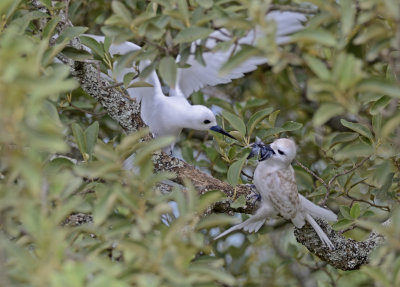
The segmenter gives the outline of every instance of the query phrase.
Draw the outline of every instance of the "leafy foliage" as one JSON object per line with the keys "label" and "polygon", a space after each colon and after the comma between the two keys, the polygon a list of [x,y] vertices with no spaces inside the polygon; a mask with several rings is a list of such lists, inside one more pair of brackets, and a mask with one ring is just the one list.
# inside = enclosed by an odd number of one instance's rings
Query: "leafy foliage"
{"label": "leafy foliage", "polygon": [[[72,1],[68,16],[75,27],[65,28],[54,41],[62,17],[57,16],[66,2],[1,0],[0,8],[0,279],[5,286],[185,286],[257,285],[286,286],[299,284],[293,270],[303,269],[322,286],[367,286],[373,280],[385,287],[400,285],[399,242],[400,123],[399,98],[400,65],[399,6],[396,0],[340,1],[311,0],[314,6],[300,5],[312,13],[305,29],[292,36],[289,43],[278,48],[273,42],[276,26],[263,18],[271,4],[287,4],[297,8],[300,1],[220,1],[181,0],[165,1],[126,0],[122,1]],[[184,160],[233,185],[252,182],[240,172],[250,170],[255,161],[246,162],[247,146],[257,137],[267,142],[281,136],[292,136],[298,144],[298,160],[320,176],[319,181],[294,163],[299,190],[315,202],[329,195],[329,204],[341,217],[334,228],[357,240],[365,238],[371,228],[387,237],[386,243],[376,251],[370,264],[354,272],[342,272],[322,265],[294,240],[286,228],[263,227],[261,235],[233,236],[217,243],[210,240],[217,227],[233,223],[234,219],[222,214],[203,215],[213,203],[224,198],[216,191],[199,196],[188,181],[185,194],[177,190],[165,195],[155,188],[158,183],[175,175],[167,173],[154,174],[150,158],[153,151],[171,143],[171,138],[161,138],[145,144],[138,140],[147,133],[146,129],[125,137],[119,125],[109,118],[101,105],[83,91],[66,66],[54,59],[60,54],[77,61],[96,60],[103,72],[109,69],[120,70],[146,58],[153,63],[146,72],[157,69],[165,84],[175,85],[177,67],[184,67],[191,52],[201,64],[203,53],[207,51],[204,41],[214,30],[224,28],[232,37],[215,48],[222,51],[256,25],[260,26],[263,35],[254,47],[239,47],[220,72],[226,73],[254,55],[268,58],[268,65],[219,89],[229,97],[225,100],[194,93],[192,103],[219,106],[223,111],[217,120],[238,140],[226,139],[219,135],[199,141],[193,132],[186,133],[180,144]],[[93,55],[69,47],[69,41],[87,31],[101,32],[110,37],[102,44],[81,35],[80,40],[93,51]],[[143,46],[142,50],[112,58],[108,51],[111,43],[130,40]],[[137,174],[123,170],[123,160],[133,151],[141,151],[135,159]],[[134,73],[124,76],[124,87],[147,86],[145,82],[131,82],[140,75]],[[382,221],[392,215],[393,225],[383,228],[376,220]],[[71,217],[90,222],[81,225],[71,223]],[[233,204],[238,207],[243,206],[245,199],[240,196]],[[35,7],[32,2],[41,2],[49,13]],[[196,40],[195,50],[191,51],[190,44]],[[178,64],[174,60],[179,53],[181,57]]]}

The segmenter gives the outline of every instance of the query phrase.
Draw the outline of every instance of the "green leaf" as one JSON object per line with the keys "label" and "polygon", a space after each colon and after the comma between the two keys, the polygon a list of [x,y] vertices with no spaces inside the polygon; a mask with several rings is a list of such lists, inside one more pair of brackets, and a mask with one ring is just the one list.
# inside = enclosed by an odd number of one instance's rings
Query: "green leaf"
{"label": "green leaf", "polygon": [[360,205],[358,203],[354,203],[350,210],[350,215],[353,219],[357,219],[360,215]]}
{"label": "green leaf", "polygon": [[119,16],[125,21],[128,23],[132,21],[131,14],[129,13],[129,9],[122,3],[118,1],[112,1],[112,5],[111,6],[114,13]]}
{"label": "green leaf", "polygon": [[174,40],[175,44],[178,44],[192,42],[196,40],[206,38],[209,34],[213,32],[215,30],[211,29],[202,27],[189,27],[180,31],[177,35]]}
{"label": "green leaf", "polygon": [[373,139],[372,133],[371,132],[368,127],[365,126],[361,124],[357,123],[350,122],[345,120],[346,119],[341,119],[341,124],[346,127],[366,137],[372,141]]}
{"label": "green leaf", "polygon": [[376,138],[378,138],[378,140],[381,136],[382,118],[382,114],[378,113],[379,114],[373,115],[372,120],[372,124],[373,130],[375,134]]}
{"label": "green leaf", "polygon": [[307,64],[310,68],[320,79],[324,80],[328,80],[331,78],[331,74],[324,62],[316,58],[306,54],[303,57]]}
{"label": "green leaf", "polygon": [[170,56],[169,56],[162,58],[159,64],[159,71],[162,78],[170,87],[175,88],[177,73],[177,66],[175,60],[175,59]]}
{"label": "green leaf", "polygon": [[75,61],[83,61],[91,59],[93,59],[93,55],[92,55],[88,52],[84,50],[80,50],[73,47],[65,47],[62,51],[63,54],[67,57]]}
{"label": "green leaf", "polygon": [[399,127],[400,125],[400,114],[397,114],[397,115],[389,119],[383,126],[381,132],[381,137],[384,138],[384,139],[389,137],[393,131]]}
{"label": "green leaf", "polygon": [[328,46],[334,46],[338,43],[337,42],[335,38],[329,31],[322,29],[315,29],[313,30],[309,29],[305,29],[292,35],[290,39],[290,42],[308,42],[317,43]]}
{"label": "green leaf", "polygon": [[347,36],[353,28],[355,16],[356,11],[354,1],[350,0],[341,0],[339,3],[341,7],[340,12],[341,10],[341,25],[342,35]]}
{"label": "green leaf", "polygon": [[316,126],[320,126],[324,124],[333,117],[337,116],[343,113],[345,110],[341,105],[334,103],[323,103],[318,109],[315,113],[313,117],[313,124]]}
{"label": "green leaf", "polygon": [[128,86],[126,87],[129,88],[133,88],[148,87],[153,87],[153,85],[147,82],[143,81],[137,81],[135,82],[134,82]]}
{"label": "green leaf", "polygon": [[385,95],[395,98],[400,98],[400,90],[398,86],[394,83],[385,79],[365,79],[358,84],[357,89],[359,92],[374,93]]}
{"label": "green leaf", "polygon": [[56,40],[56,44],[60,44],[69,41],[75,37],[77,37],[84,33],[89,28],[85,27],[81,27],[75,26],[73,27],[67,27],[63,32]]}
{"label": "green leaf", "polygon": [[278,110],[274,111],[274,112],[270,114],[269,119],[269,120],[271,127],[275,127],[276,119],[278,115],[280,112],[280,110]]}
{"label": "green leaf", "polygon": [[55,105],[49,101],[45,101],[44,103],[44,107],[45,109],[48,113],[53,123],[55,123],[59,128],[63,128],[63,125],[60,120],[59,115],[59,114]]}
{"label": "green leaf", "polygon": [[46,8],[51,9],[52,7],[51,0],[40,0],[40,1]]}
{"label": "green leaf", "polygon": [[288,121],[287,123],[286,121],[282,127],[285,131],[292,131],[300,129],[303,125],[300,123],[292,121]]}
{"label": "green leaf", "polygon": [[341,219],[337,222],[332,225],[333,229],[337,231],[342,230],[354,224],[354,221],[346,218],[342,218],[344,219]]}
{"label": "green leaf", "polygon": [[49,38],[53,33],[56,27],[60,20],[60,17],[57,16],[49,21],[46,25],[43,30],[42,37],[45,38]]}
{"label": "green leaf", "polygon": [[340,204],[339,209],[343,217],[350,220],[352,219],[352,216],[350,214],[350,208],[347,206],[341,205]]}
{"label": "green leaf", "polygon": [[[23,0],[2,0],[4,1],[0,1],[0,15],[4,15],[4,19],[6,19],[8,18],[15,13],[15,11],[18,7],[21,1]],[[7,10],[9,11],[6,11]]]}
{"label": "green leaf", "polygon": [[85,135],[82,128],[81,128],[79,124],[75,123],[73,123],[72,126],[72,131],[79,149],[85,161],[86,160],[88,159],[87,149],[86,144]]}
{"label": "green leaf", "polygon": [[274,108],[270,107],[265,109],[264,109],[253,114],[250,118],[247,123],[247,134],[250,136],[258,123],[262,121],[265,118],[272,113],[273,109]]}
{"label": "green leaf", "polygon": [[234,200],[234,202],[230,205],[232,209],[233,208],[241,208],[246,206],[246,197],[243,195],[241,195],[241,196]]}
{"label": "green leaf", "polygon": [[222,110],[222,116],[230,123],[233,128],[240,132],[243,138],[244,137],[246,133],[246,127],[242,119],[236,115],[231,113],[224,110],[223,112]]}
{"label": "green leaf", "polygon": [[233,186],[236,186],[238,183],[242,168],[246,160],[247,156],[246,154],[245,156],[244,156],[235,162],[229,167],[227,175],[227,179],[229,184]]}
{"label": "green leaf", "polygon": [[390,102],[392,100],[390,97],[386,96],[383,96],[373,104],[370,109],[370,114],[372,115],[376,115],[382,111]]}
{"label": "green leaf", "polygon": [[86,46],[90,49],[92,50],[92,52],[96,54],[102,58],[104,57],[104,51],[102,45],[94,39],[90,37],[86,36],[80,36],[81,43]]}
{"label": "green leaf", "polygon": [[133,79],[137,74],[134,72],[129,72],[125,74],[124,73],[123,82],[124,86],[126,87],[130,86],[129,85]]}
{"label": "green leaf", "polygon": [[332,138],[330,142],[330,148],[337,144],[342,143],[349,142],[353,141],[359,137],[359,135],[358,133],[346,132],[341,132],[343,133],[339,133]]}
{"label": "green leaf", "polygon": [[266,140],[266,138],[272,135],[278,135],[283,132],[285,132],[286,131],[282,128],[280,127],[276,127],[274,128],[270,128],[265,130],[261,130],[259,133],[259,137],[260,137],[264,140]]}
{"label": "green leaf", "polygon": [[222,191],[218,190],[210,190],[205,193],[200,195],[199,200],[195,207],[196,212],[200,213],[204,213],[210,206],[217,202],[223,200],[221,199],[226,199],[226,196]]}
{"label": "green leaf", "polygon": [[199,222],[196,227],[196,230],[199,230],[208,228],[219,227],[225,225],[229,225],[238,223],[238,221],[235,217],[224,214],[211,214],[207,216],[202,218]]}
{"label": "green leaf", "polygon": [[220,76],[224,76],[226,75],[241,64],[252,57],[257,56],[259,53],[258,49],[252,46],[242,45],[241,49],[231,57],[228,60],[228,61],[223,64],[218,72]]}
{"label": "green leaf", "polygon": [[98,226],[102,224],[106,219],[112,211],[115,203],[117,199],[117,193],[112,191],[111,189],[107,190],[105,185],[98,185],[96,188],[96,197],[98,198],[95,204],[93,211],[93,219],[94,223]]}
{"label": "green leaf", "polygon": [[347,145],[343,148],[334,154],[334,159],[337,160],[346,160],[350,158],[365,157],[372,155],[374,151],[372,146],[371,145],[364,142],[357,142],[355,143],[351,143]]}
{"label": "green leaf", "polygon": [[153,140],[147,143],[144,147],[140,148],[136,154],[134,162],[136,163],[134,164],[140,166],[145,163],[144,162],[148,160],[148,159],[152,154],[154,152],[170,145],[175,142],[175,137],[173,136],[167,136],[163,137],[160,137]]}
{"label": "green leaf", "polygon": [[86,129],[84,133],[85,135],[86,144],[87,152],[90,157],[91,158],[93,151],[95,145],[97,140],[99,129],[99,123],[96,121]]}
{"label": "green leaf", "polygon": [[384,271],[383,269],[379,269],[378,267],[374,267],[366,265],[364,265],[361,270],[361,271],[369,276],[373,281],[374,282],[380,286],[388,287],[392,287],[394,286],[391,281],[389,275],[389,273]]}
{"label": "green leaf", "polygon": [[189,266],[188,270],[193,273],[199,273],[201,276],[208,277],[208,276],[221,283],[228,286],[232,286],[234,285],[236,281],[234,277],[230,274],[224,270],[220,268],[216,268],[207,264],[191,264],[193,265]]}

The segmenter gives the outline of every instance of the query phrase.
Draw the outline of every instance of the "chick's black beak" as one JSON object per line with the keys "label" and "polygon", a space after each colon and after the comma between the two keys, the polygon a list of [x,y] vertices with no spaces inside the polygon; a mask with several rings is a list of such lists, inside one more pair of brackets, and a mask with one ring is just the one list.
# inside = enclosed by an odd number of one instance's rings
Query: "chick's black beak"
{"label": "chick's black beak", "polygon": [[252,157],[260,155],[259,161],[262,161],[267,159],[273,155],[275,153],[268,143],[267,145],[261,142],[262,143],[255,143],[251,145],[252,149],[249,155],[248,155],[247,159],[249,159]]}
{"label": "chick's black beak", "polygon": [[262,147],[260,149],[260,157],[259,161],[262,161],[267,159],[276,153],[274,151],[269,144],[266,145],[262,145]]}
{"label": "chick's black beak", "polygon": [[219,126],[217,124],[216,126],[212,126],[210,129],[210,130],[220,133],[233,139],[235,139],[235,138]]}

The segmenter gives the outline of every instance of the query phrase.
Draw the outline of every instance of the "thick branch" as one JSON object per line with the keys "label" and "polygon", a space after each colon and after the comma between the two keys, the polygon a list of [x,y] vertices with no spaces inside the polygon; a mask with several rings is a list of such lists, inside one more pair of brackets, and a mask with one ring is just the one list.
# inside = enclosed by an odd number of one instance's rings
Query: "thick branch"
{"label": "thick branch", "polygon": [[294,233],[297,241],[305,246],[309,251],[317,256],[322,260],[341,270],[354,270],[369,262],[369,254],[385,239],[380,235],[372,232],[368,239],[360,242],[344,237],[339,233],[333,230],[329,224],[322,220],[317,220],[318,223],[331,240],[336,249],[331,251],[321,244],[320,240],[313,228],[307,223],[303,228],[299,229],[295,228]]}

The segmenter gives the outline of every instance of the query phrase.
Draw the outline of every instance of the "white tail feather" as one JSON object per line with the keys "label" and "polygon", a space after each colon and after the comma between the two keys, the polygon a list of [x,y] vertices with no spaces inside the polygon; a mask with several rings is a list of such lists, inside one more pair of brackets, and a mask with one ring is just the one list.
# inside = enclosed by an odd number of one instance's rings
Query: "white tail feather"
{"label": "white tail feather", "polygon": [[328,237],[321,228],[318,224],[312,217],[310,214],[306,214],[306,219],[311,225],[314,229],[324,245],[325,245],[330,249],[334,249],[334,246]]}
{"label": "white tail feather", "polygon": [[328,221],[337,221],[337,215],[335,214],[330,210],[321,207],[317,205],[310,201],[300,194],[299,193],[300,200],[303,207],[307,212],[309,214],[313,217],[316,218],[324,219]]}

